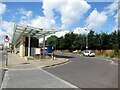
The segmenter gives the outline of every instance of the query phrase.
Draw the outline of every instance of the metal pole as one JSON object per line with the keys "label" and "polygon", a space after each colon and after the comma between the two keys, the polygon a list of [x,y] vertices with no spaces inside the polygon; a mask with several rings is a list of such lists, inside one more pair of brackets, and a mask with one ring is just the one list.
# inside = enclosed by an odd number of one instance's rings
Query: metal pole
{"label": "metal pole", "polygon": [[[86,51],[88,47],[88,35],[86,35]],[[87,29],[84,30],[89,31]]]}
{"label": "metal pole", "polygon": [[8,66],[8,57],[7,46],[6,47],[6,66]]}
{"label": "metal pole", "polygon": [[[43,37],[43,48],[45,51],[45,34]],[[43,58],[45,56],[45,52],[43,52]]]}
{"label": "metal pole", "polygon": [[28,57],[30,57],[30,39],[31,39],[29,35],[28,40]]}

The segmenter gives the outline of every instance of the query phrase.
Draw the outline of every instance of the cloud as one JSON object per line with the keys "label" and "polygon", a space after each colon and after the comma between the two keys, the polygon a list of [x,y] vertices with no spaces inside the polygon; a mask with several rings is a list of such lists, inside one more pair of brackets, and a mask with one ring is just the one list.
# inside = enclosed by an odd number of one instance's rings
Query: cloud
{"label": "cloud", "polygon": [[[78,34],[84,34],[84,35],[89,33],[89,31],[88,30],[84,30],[87,28],[82,28],[78,27],[80,28],[75,28],[73,31],[73,33]],[[63,36],[68,33],[70,33],[70,31],[66,30],[62,30],[64,31],[57,32],[54,34],[52,34],[48,36],[46,36],[46,39],[51,36],[54,35],[58,37],[59,38]],[[40,39],[40,42],[44,41],[42,40],[44,39]]]}
{"label": "cloud", "polygon": [[86,21],[87,25],[88,30],[89,29],[98,30],[104,25],[105,25],[105,24],[107,21],[107,16],[105,12],[98,12],[97,9],[94,9],[90,14]]}
{"label": "cloud", "polygon": [[57,37],[59,38],[70,32],[71,31],[65,30],[63,31],[57,32],[54,34],[52,34],[48,36],[47,37],[47,38],[51,36],[52,35],[58,36]]}
{"label": "cloud", "polygon": [[[94,9],[90,14],[86,21],[87,28],[90,29],[96,30],[100,30],[100,28],[104,26],[111,15],[112,16],[116,19],[115,20],[116,24],[119,24],[118,23],[118,14],[116,14],[116,12],[118,9],[118,0],[116,0],[116,1],[104,8],[104,10],[100,12],[97,11],[97,9]],[[116,25],[115,25],[114,29],[116,26],[118,25]]]}
{"label": "cloud", "polygon": [[37,16],[36,18],[31,20],[31,25],[37,27],[48,29],[56,26],[55,20],[54,19],[44,18],[46,17]]}
{"label": "cloud", "polygon": [[73,2],[71,1],[66,3],[68,4],[63,5],[65,6],[60,7],[61,17],[62,24],[62,28],[72,26],[74,24],[78,23],[78,22],[83,16],[90,8],[90,5],[86,2],[83,0],[78,0],[78,2]]}
{"label": "cloud", "polygon": [[87,28],[83,28],[77,27],[79,28],[75,28],[73,31],[73,33],[78,34],[88,34],[89,32],[90,31],[85,29]]}
{"label": "cloud", "polygon": [[[51,1],[45,0],[43,0],[43,7],[42,5],[44,16],[36,16],[35,18],[31,18],[27,19],[29,18],[26,19],[26,17],[28,17],[32,16],[33,13],[24,9],[23,8],[19,9],[19,14],[20,14],[24,15],[21,18],[20,23],[23,24],[29,25],[42,28],[60,28],[65,29],[67,27],[71,27],[69,26],[76,24],[74,23],[78,23],[78,22],[83,16],[90,8],[91,7],[86,1],[82,0],[77,0],[77,2],[73,1],[75,0],[70,0],[69,2],[69,0],[62,2],[61,2],[58,0]],[[54,10],[55,11],[59,12],[61,17],[60,17],[62,25],[59,27],[58,27],[56,22],[55,19],[54,12],[55,14]],[[66,31],[59,32],[55,34],[56,36],[60,37],[66,35],[64,34],[70,31],[64,30]],[[27,13],[29,14],[26,14]]]}
{"label": "cloud", "polygon": [[[68,0],[64,2],[59,2],[59,0],[49,1],[47,0],[43,0],[43,7],[42,5],[44,16],[35,16],[37,17],[33,18],[33,11],[29,10],[27,10],[23,8],[18,9],[18,11],[14,13],[20,15],[20,16],[19,20],[20,19],[18,23],[22,24],[27,25],[48,29],[49,28],[58,28],[57,23],[56,24],[54,13],[55,13],[54,10],[59,12],[61,15],[61,17],[60,17],[62,25],[60,26],[63,28],[71,26],[73,24],[74,24],[81,19],[84,14],[90,9],[90,6],[86,1],[82,0],[78,0],[77,2],[72,1],[74,0],[68,1]],[[11,36],[12,36],[13,31],[12,27],[11,22],[3,21],[2,24],[2,28],[1,32],[5,33]],[[70,32],[66,30],[64,31],[58,32],[53,35],[55,35],[59,37],[63,36],[67,33]],[[4,6],[6,6],[5,4]]]}
{"label": "cloud", "polygon": [[30,25],[31,19],[32,21],[33,12],[29,10],[27,10],[23,8],[19,8],[15,14],[17,15],[21,15],[20,16],[19,20],[20,18],[19,23],[21,24]]}
{"label": "cloud", "polygon": [[[0,3],[0,21],[3,21],[2,20],[2,16],[6,11],[6,7],[8,6],[4,5],[6,4]],[[2,22],[0,22],[0,23],[1,23]]]}
{"label": "cloud", "polygon": [[33,18],[32,15],[33,17],[33,12],[29,10],[25,10],[24,8],[21,8],[17,10],[19,11],[15,14],[19,15],[20,13],[21,17],[20,15],[20,19],[19,23],[22,24],[36,27],[45,28],[46,29],[47,28],[56,27],[56,24],[54,19],[52,18],[47,17],[51,14],[49,14],[49,11],[48,13],[49,15],[47,16],[37,16]]}
{"label": "cloud", "polygon": [[[1,24],[0,32],[1,36],[0,34],[1,37],[0,38],[4,39],[2,38],[6,35],[8,35],[10,37],[10,41],[12,41],[13,29],[13,23],[12,22],[2,21]],[[1,40],[0,39],[0,41],[1,41]]]}
{"label": "cloud", "polygon": [[43,7],[42,5],[44,16],[45,14],[45,17],[49,18],[53,18],[53,9],[57,9],[62,5],[64,4],[62,3],[57,0],[47,1],[49,0],[43,0]]}
{"label": "cloud", "polygon": [[61,24],[62,22],[61,28],[65,28],[71,26],[73,24],[74,24],[81,19],[84,14],[90,9],[90,6],[86,1],[82,0],[77,0],[77,2],[76,2],[73,0],[67,0],[63,2],[58,1],[60,0],[55,0],[51,2],[47,0],[43,0],[43,7],[42,7],[44,11],[43,10],[45,17],[46,17],[50,19],[50,20],[54,18],[53,14],[55,10],[59,12],[60,12],[61,16]]}
{"label": "cloud", "polygon": [[119,2],[118,4],[119,0],[115,0],[114,2],[105,8],[106,14],[109,16],[113,16],[113,17],[115,20],[115,24],[117,24],[113,27],[112,31],[118,30],[118,27],[120,27],[119,24],[120,26],[120,10],[118,8],[120,7],[118,6]]}
{"label": "cloud", "polygon": [[21,8],[19,9],[18,10],[19,14],[21,14],[27,17],[31,17],[33,14],[33,12],[28,10],[23,9],[25,8]]}
{"label": "cloud", "polygon": [[118,10],[117,14],[114,16],[116,24],[119,24],[120,26],[120,10]]}
{"label": "cloud", "polygon": [[3,43],[3,39],[6,34],[6,32],[5,32],[0,29],[0,43]]}
{"label": "cloud", "polygon": [[106,12],[109,14],[114,15],[115,14],[114,11],[118,10],[118,4],[119,0],[117,0],[105,8]]}
{"label": "cloud", "polygon": [[65,35],[65,34],[71,32],[67,30],[63,30],[65,31],[56,32],[54,35],[56,35],[58,38]]}
{"label": "cloud", "polygon": [[4,14],[6,10],[6,5],[2,3],[0,3],[0,15]]}
{"label": "cloud", "polygon": [[[45,40],[48,40],[46,39],[53,35],[57,36],[59,38],[65,35],[65,34],[71,32],[67,30],[65,30],[63,31],[57,32],[54,34],[49,35],[45,37]],[[42,43],[43,42],[43,38],[41,38],[40,40],[39,38],[39,43]]]}
{"label": "cloud", "polygon": [[[43,11],[44,16],[37,16],[33,18],[33,11],[29,10],[27,10],[23,8],[18,9],[17,15],[18,14],[20,14],[20,19],[19,23],[22,24],[38,27],[43,28],[54,28],[52,27],[59,28],[63,29],[65,30],[60,32],[55,33],[56,36],[60,37],[66,35],[64,34],[70,32],[64,29],[70,27],[73,25],[80,23],[80,19],[81,21],[84,15],[91,7],[86,1],[82,0],[76,0],[78,1],[71,0],[67,0],[63,2],[60,2],[60,0],[43,0],[43,7],[42,5]],[[118,7],[116,2],[113,3],[105,8],[104,11],[98,12],[97,9],[94,9],[90,14],[86,21],[87,28],[90,29],[96,30],[100,28],[105,25],[106,22],[108,18],[108,14],[113,14],[116,21],[117,23],[117,14],[114,14]],[[12,22],[3,21],[4,31],[1,28],[1,32],[3,33],[7,33],[11,35],[12,35],[11,30],[10,32],[11,28],[10,23]],[[86,34],[87,32],[82,28],[78,27],[78,28],[73,29],[74,33],[81,34]],[[59,13],[60,15],[60,17],[59,17],[61,25],[57,26],[58,23],[55,20],[56,16],[53,15],[55,15],[55,11]],[[0,13],[2,13],[3,14],[6,10],[6,5],[4,4],[0,5],[0,7],[3,7],[2,10],[0,8]],[[6,28],[7,27],[9,28]]]}
{"label": "cloud", "polygon": [[113,31],[115,31],[119,29],[120,27],[120,9],[115,16],[114,14],[115,23],[117,24],[113,27]]}

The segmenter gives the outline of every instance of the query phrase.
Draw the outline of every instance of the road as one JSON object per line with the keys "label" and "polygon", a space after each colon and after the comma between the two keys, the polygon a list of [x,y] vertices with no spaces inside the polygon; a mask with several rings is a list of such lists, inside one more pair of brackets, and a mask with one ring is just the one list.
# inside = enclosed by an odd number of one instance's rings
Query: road
{"label": "road", "polygon": [[57,57],[62,57],[60,56],[67,58],[69,58],[69,63],[68,63],[64,65],[59,66],[51,68],[46,68],[45,70],[55,75],[56,76],[61,78],[62,79],[63,79],[80,88],[118,88],[118,64],[106,58],[94,57],[86,57],[78,55],[66,55],[58,54]]}

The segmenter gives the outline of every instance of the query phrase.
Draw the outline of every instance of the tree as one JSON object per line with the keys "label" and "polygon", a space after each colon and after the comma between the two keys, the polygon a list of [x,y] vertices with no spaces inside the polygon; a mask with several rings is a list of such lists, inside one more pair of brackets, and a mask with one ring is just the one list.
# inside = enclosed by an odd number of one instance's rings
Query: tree
{"label": "tree", "polygon": [[[94,34],[94,31],[91,30],[88,34],[87,38],[88,40],[88,49],[96,50],[96,49],[100,50],[101,49],[105,50],[108,49],[112,49],[116,50],[120,49],[120,33],[119,29],[118,31],[115,31],[110,34],[104,33],[98,34]],[[75,50],[85,50],[86,48],[86,36],[84,35],[79,34],[75,34],[72,32],[66,34],[64,34],[66,35],[59,38],[56,36],[52,36],[47,39],[46,42],[47,45],[53,45],[56,49],[61,50],[66,50],[64,49],[72,51]]]}
{"label": "tree", "polygon": [[118,30],[119,31],[114,31],[111,35],[111,42],[112,46],[111,44],[112,48],[112,49],[116,50],[120,49],[119,46],[120,48],[120,31]]}
{"label": "tree", "polygon": [[56,43],[58,39],[58,37],[53,35],[54,36],[52,36],[48,38],[47,39],[45,43],[48,45],[52,45],[56,50]]}
{"label": "tree", "polygon": [[60,50],[64,50],[65,48],[65,40],[63,36],[57,39],[59,40],[56,42],[58,42],[57,45],[57,49]]}
{"label": "tree", "polygon": [[79,34],[80,35],[76,34],[75,33],[75,38],[73,43],[72,46],[73,50],[81,50],[85,49],[85,37],[87,36],[83,35]]}
{"label": "tree", "polygon": [[72,44],[76,42],[74,42],[75,40],[75,34],[72,32],[66,34],[65,34],[64,38],[65,36],[64,40],[66,49],[70,50],[71,51],[72,51],[74,47],[71,45],[74,45]]}
{"label": "tree", "polygon": [[94,31],[91,30],[88,34],[87,39],[88,37],[88,42],[85,43],[88,43],[88,49],[90,49],[94,50],[95,48],[95,42],[94,35]]}
{"label": "tree", "polygon": [[117,33],[117,37],[118,45],[118,49],[120,49],[120,30],[118,30]]}

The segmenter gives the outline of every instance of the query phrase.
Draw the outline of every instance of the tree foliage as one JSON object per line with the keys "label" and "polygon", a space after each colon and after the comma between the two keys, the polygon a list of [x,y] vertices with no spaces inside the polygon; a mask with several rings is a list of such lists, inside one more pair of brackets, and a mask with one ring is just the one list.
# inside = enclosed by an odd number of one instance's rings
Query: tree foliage
{"label": "tree foliage", "polygon": [[53,45],[55,49],[60,50],[71,50],[69,51],[78,50],[85,50],[86,48],[86,44],[88,45],[88,49],[94,50],[98,49],[97,50],[113,49],[116,50],[120,49],[120,33],[119,29],[118,31],[115,31],[110,34],[105,33],[95,34],[94,31],[91,30],[86,37],[86,35],[76,34],[75,34],[72,32],[68,33],[63,36],[59,38],[55,36],[50,36],[52,37],[47,38],[46,43],[47,44]]}

